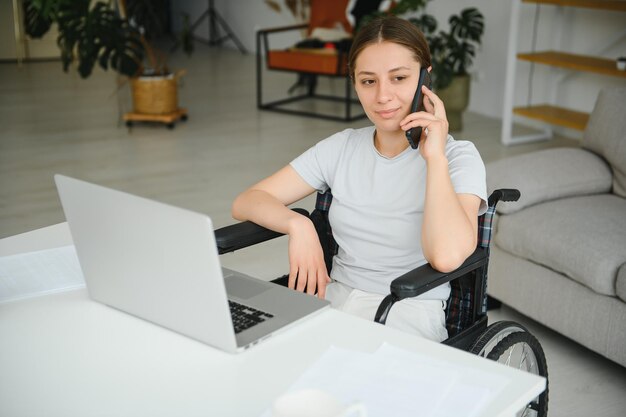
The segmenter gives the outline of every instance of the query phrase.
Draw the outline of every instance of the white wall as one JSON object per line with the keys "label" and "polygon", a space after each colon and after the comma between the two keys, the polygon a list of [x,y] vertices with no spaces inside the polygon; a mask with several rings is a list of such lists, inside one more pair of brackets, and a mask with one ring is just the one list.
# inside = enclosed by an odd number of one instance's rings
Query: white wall
{"label": "white wall", "polygon": [[[264,0],[216,0],[214,8],[225,21],[235,35],[250,53],[256,53],[256,33],[259,29],[292,25],[300,22],[295,20],[291,14],[283,7],[282,13],[277,13],[264,4]],[[172,2],[172,12],[173,26],[176,31],[180,30],[182,22],[181,13],[189,13],[192,24],[198,19],[208,7],[208,2],[203,0],[179,0]],[[278,48],[290,46],[302,38],[295,33],[291,35],[272,37],[272,46],[275,41]],[[205,18],[194,32],[199,38],[209,39],[208,18]],[[236,48],[232,40],[228,40],[223,43],[223,47]],[[224,34],[221,27],[219,27],[220,33]]]}
{"label": "white wall", "polygon": [[[510,19],[511,0],[432,0],[426,9],[437,18],[442,28],[447,28],[448,17],[466,7],[477,7],[485,17],[485,32],[482,46],[478,52],[472,71],[474,75],[470,107],[471,111],[498,118],[502,117],[503,93]],[[537,38],[537,50],[554,49],[575,53],[596,55],[611,58],[626,56],[626,40],[624,36],[609,50],[601,50],[612,37],[625,31],[626,13],[573,8],[560,8],[542,5],[540,14]],[[555,98],[561,106],[584,111],[591,111],[599,88],[605,86],[624,86],[626,82],[621,78],[565,71],[535,64],[533,87],[533,103],[552,102],[554,90]],[[297,23],[288,12],[277,14],[266,6],[263,0],[216,0],[215,7],[249,51],[255,52],[255,33],[258,28],[281,26]],[[520,23],[519,52],[530,51],[535,5],[523,3]],[[530,64],[519,60],[516,66],[516,105],[526,105]],[[180,11],[188,11],[194,21],[207,6],[207,1],[191,0],[180,0],[173,3],[175,28]],[[204,38],[208,36],[206,20],[196,33]],[[282,38],[277,46],[289,46],[294,38]],[[234,44],[229,41],[224,45],[235,49]]]}
{"label": "white wall", "polygon": [[[17,27],[20,34],[20,42],[16,43],[15,23],[14,14],[13,3],[5,0],[0,2],[0,59],[14,60],[18,58],[22,59],[29,58],[56,58],[60,57],[60,51],[56,43],[58,32],[55,24],[51,29],[42,39],[31,39],[26,36],[23,27]],[[20,19],[16,20],[19,24]]]}

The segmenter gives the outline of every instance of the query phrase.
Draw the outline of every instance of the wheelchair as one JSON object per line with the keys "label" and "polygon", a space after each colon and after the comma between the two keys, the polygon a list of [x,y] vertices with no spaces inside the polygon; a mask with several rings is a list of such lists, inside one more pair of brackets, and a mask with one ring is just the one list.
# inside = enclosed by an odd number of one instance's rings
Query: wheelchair
{"label": "wheelchair", "polygon": [[[487,212],[479,217],[477,248],[460,267],[450,273],[442,273],[432,268],[429,264],[423,265],[395,279],[390,286],[390,294],[383,299],[375,315],[375,321],[384,325],[394,303],[406,298],[415,297],[446,282],[450,282],[451,292],[446,308],[446,325],[449,337],[442,343],[546,378],[546,390],[519,412],[518,416],[546,416],[548,407],[548,374],[546,358],[539,342],[523,325],[509,321],[501,321],[488,325],[487,308],[487,275],[490,243],[496,206],[499,201],[518,201],[521,192],[514,189],[498,189],[489,196]],[[243,222],[215,230],[219,254],[225,254],[281,236],[280,233],[269,230],[250,222]],[[328,212],[333,195],[328,191],[323,194],[318,194],[314,212],[309,214],[306,210],[297,208],[293,210],[310,218],[315,226],[323,249],[326,266],[330,275],[333,257],[338,249],[328,221]],[[272,281],[279,285],[287,286],[288,274]]]}

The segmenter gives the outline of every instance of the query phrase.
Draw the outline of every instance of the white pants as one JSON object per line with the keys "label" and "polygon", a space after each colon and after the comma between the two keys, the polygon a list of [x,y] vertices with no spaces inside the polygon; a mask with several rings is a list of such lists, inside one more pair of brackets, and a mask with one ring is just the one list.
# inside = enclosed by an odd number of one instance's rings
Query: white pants
{"label": "white pants", "polygon": [[[439,300],[421,300],[410,298],[395,303],[391,309],[386,321],[387,326],[410,333],[438,342],[445,340],[448,336],[445,324],[445,301]],[[373,321],[378,307],[385,296],[383,295],[365,292],[336,281],[334,281],[326,286],[326,299],[331,302],[332,307],[350,314]]]}

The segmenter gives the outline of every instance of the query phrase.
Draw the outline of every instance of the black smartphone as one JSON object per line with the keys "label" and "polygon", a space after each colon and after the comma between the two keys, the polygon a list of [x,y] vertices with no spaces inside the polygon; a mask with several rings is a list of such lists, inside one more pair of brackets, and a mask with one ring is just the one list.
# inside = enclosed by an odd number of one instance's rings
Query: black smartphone
{"label": "black smartphone", "polygon": [[[424,110],[422,88],[423,85],[430,89],[431,87],[431,81],[429,71],[425,68],[421,68],[420,74],[416,91],[411,106],[411,113]],[[422,130],[422,128],[418,126],[410,129],[405,132],[406,136],[411,148],[416,149],[418,148]]]}

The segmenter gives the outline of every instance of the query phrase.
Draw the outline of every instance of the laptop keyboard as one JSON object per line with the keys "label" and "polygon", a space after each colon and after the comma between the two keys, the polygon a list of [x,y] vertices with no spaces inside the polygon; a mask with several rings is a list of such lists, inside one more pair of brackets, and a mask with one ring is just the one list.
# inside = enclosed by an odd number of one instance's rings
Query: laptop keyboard
{"label": "laptop keyboard", "polygon": [[235,333],[239,333],[247,329],[265,321],[266,320],[274,317],[273,315],[238,303],[233,301],[229,300],[229,305],[233,322]]}

